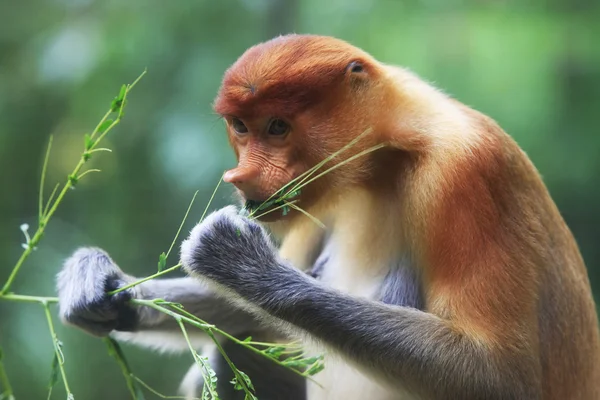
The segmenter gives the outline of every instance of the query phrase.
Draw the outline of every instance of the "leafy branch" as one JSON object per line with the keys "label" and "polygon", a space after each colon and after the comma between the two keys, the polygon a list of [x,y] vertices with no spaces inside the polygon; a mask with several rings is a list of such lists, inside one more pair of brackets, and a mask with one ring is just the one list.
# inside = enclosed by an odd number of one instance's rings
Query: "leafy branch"
{"label": "leafy branch", "polygon": [[220,335],[233,342],[301,376],[312,380],[312,376],[321,371],[324,367],[322,355],[314,357],[305,357],[302,348],[298,343],[284,344],[276,343],[254,342],[249,338],[241,340],[194,315],[186,311],[181,304],[166,301],[162,299],[132,299],[131,303],[140,306],[147,306],[172,317],[178,323],[187,342],[194,359],[201,370],[211,399],[218,399],[216,392],[216,377],[201,356],[197,354],[190,341],[184,323],[191,325],[203,331],[212,340],[234,374],[234,385],[236,389],[245,391],[246,399],[256,399],[250,378],[236,367],[227,355],[215,334]]}
{"label": "leafy branch", "polygon": [[[112,102],[110,108],[106,113],[93,131],[91,135],[85,135],[84,150],[79,161],[72,172],[68,175],[67,179],[57,197],[53,200],[53,194],[48,200],[46,207],[42,207],[43,201],[43,186],[52,143],[52,136],[50,139],[43,165],[39,196],[39,217],[37,230],[31,238],[26,234],[26,241],[24,250],[12,270],[0,293],[1,296],[7,293],[17,276],[23,264],[33,251],[41,239],[47,226],[69,189],[74,188],[80,179],[88,173],[96,170],[89,170],[81,173],[82,168],[91,157],[93,152],[110,150],[98,147],[107,134],[122,120],[128,94],[144,75],[146,70],[131,84],[127,85],[123,85],[119,94]],[[108,118],[114,113],[118,114],[114,120]]]}
{"label": "leafy branch", "polygon": [[[112,101],[110,107],[92,132],[84,136],[84,149],[76,166],[68,176],[60,191],[56,196],[60,184],[56,185],[44,206],[44,191],[47,169],[52,147],[52,136],[50,137],[43,163],[38,202],[38,227],[32,236],[28,233],[29,226],[23,223],[20,228],[25,238],[24,249],[11,271],[0,292],[0,300],[16,302],[26,302],[40,304],[44,310],[53,344],[55,354],[53,359],[48,398],[50,398],[59,373],[62,379],[67,395],[68,400],[72,400],[74,397],[70,389],[64,367],[65,360],[62,350],[62,344],[56,334],[49,305],[55,303],[59,300],[53,297],[30,296],[11,293],[9,291],[26,260],[36,248],[44,234],[45,229],[69,190],[74,188],[85,175],[100,171],[96,169],[81,170],[96,152],[110,152],[110,149],[99,147],[100,143],[113,128],[120,123],[123,117],[128,94],[144,75],[145,70],[133,83],[122,85],[119,93]],[[14,393],[0,355],[0,382],[4,388],[0,398],[14,400]],[[114,120],[109,117],[113,116]]]}
{"label": "leafy branch", "polygon": [[[40,304],[44,310],[54,349],[48,395],[49,400],[60,375],[69,400],[75,399],[68,384],[64,366],[65,359],[62,350],[62,344],[56,334],[49,306],[58,302],[56,297],[33,296],[11,293],[10,289],[26,260],[37,247],[50,221],[69,190],[75,188],[79,181],[88,174],[101,171],[94,169],[83,170],[85,165],[97,152],[112,152],[107,148],[99,147],[106,135],[121,122],[129,93],[144,75],[145,70],[132,84],[122,85],[119,93],[112,101],[109,109],[91,133],[84,136],[84,149],[77,164],[62,186],[56,184],[48,198],[44,203],[44,191],[48,164],[52,147],[52,135],[49,140],[43,163],[38,202],[38,224],[35,232],[30,236],[28,224],[20,225],[25,239],[23,250],[0,291],[0,300]],[[150,307],[170,316],[179,324],[194,359],[198,365],[204,378],[203,400],[219,400],[216,383],[216,374],[206,359],[197,353],[189,340],[186,325],[190,325],[203,331],[210,337],[234,374],[234,378],[231,382],[237,390],[243,391],[247,400],[257,399],[251,379],[230,360],[216,335],[221,336],[308,379],[323,369],[323,356],[306,357],[299,343],[289,344],[254,342],[249,338],[241,340],[204,321],[183,309],[181,304],[167,302],[161,299],[146,300],[134,299],[133,304]],[[360,137],[348,145],[291,182],[273,195],[271,199],[255,207],[249,217],[255,219],[265,214],[282,209],[285,215],[292,208],[303,213],[317,223],[319,221],[296,205],[293,199],[304,186],[341,165],[380,147],[368,149],[315,176],[316,171],[357,141]],[[143,388],[162,398],[181,398],[176,396],[165,396],[159,393],[133,374],[118,343],[110,338],[104,338],[109,353],[116,361],[122,372],[131,396],[135,400],[144,400]],[[166,269],[166,264],[196,197],[196,191],[168,251],[160,254],[156,273],[106,294],[111,295],[180,269],[181,263]],[[0,348],[0,384],[4,390],[0,394],[0,400],[15,400],[14,393],[3,363],[3,355]],[[221,183],[220,179],[199,221],[203,220]],[[256,216],[257,211],[264,212]]]}

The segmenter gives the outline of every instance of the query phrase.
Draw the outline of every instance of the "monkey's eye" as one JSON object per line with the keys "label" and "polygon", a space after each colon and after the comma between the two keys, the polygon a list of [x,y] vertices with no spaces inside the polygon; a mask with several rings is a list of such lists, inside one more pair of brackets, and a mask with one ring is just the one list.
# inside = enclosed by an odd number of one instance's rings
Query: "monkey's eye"
{"label": "monkey's eye", "polygon": [[245,125],[240,119],[236,118],[231,118],[230,123],[230,124],[235,131],[239,134],[244,134],[248,132],[248,128]]}
{"label": "monkey's eye", "polygon": [[269,124],[267,131],[270,135],[279,136],[286,134],[288,132],[290,128],[289,124],[284,121],[280,119],[273,119]]}
{"label": "monkey's eye", "polygon": [[347,72],[356,73],[360,73],[364,71],[364,69],[363,64],[359,61],[354,61],[350,63],[349,63],[346,69]]}

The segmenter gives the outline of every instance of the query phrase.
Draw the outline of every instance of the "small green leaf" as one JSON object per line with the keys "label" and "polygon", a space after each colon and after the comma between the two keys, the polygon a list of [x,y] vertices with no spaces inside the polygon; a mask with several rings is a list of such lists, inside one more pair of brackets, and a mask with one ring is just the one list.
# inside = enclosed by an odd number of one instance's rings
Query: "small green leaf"
{"label": "small green leaf", "polygon": [[127,85],[125,84],[124,83],[121,87],[119,94],[116,99],[120,101],[122,101],[123,100],[127,90]]}
{"label": "small green leaf", "polygon": [[263,351],[266,353],[266,354],[272,357],[276,358],[280,357],[284,350],[285,352],[286,348],[281,346],[277,346],[275,347],[270,347]]}
{"label": "small green leaf", "polygon": [[219,400],[219,396],[217,390],[217,374],[211,366],[207,357],[200,356],[196,353],[195,358],[201,367],[204,371],[205,377],[204,384],[203,390],[202,399]]}
{"label": "small green leaf", "polygon": [[68,176],[68,179],[70,183],[72,188],[73,188],[77,185],[78,181],[78,177],[76,175],[72,174]]}
{"label": "small green leaf", "polygon": [[244,342],[250,342],[252,341],[252,337],[250,336],[249,336],[242,341]]}
{"label": "small green leaf", "polygon": [[123,84],[125,85],[122,85],[118,96],[113,99],[111,103],[111,110],[112,112],[116,112],[123,108],[124,104],[123,103],[127,90],[127,85]]}
{"label": "small green leaf", "polygon": [[166,253],[164,252],[159,255],[158,268],[158,272],[159,272],[163,271],[166,267],[166,259],[167,261]]}
{"label": "small green leaf", "polygon": [[248,375],[243,372],[244,371],[239,371],[240,375],[242,375],[243,378],[248,388],[249,388],[253,391],[255,391],[254,387],[251,380]]}
{"label": "small green leaf", "polygon": [[237,237],[241,237],[241,232],[239,228],[238,229],[237,227],[236,232]]}
{"label": "small green leaf", "polygon": [[91,149],[93,146],[95,142],[94,141],[91,137],[91,135],[86,133],[84,137],[85,149],[86,151]]}
{"label": "small green leaf", "polygon": [[169,306],[171,307],[183,309],[184,308],[182,304],[180,303],[172,302],[161,299],[157,299],[153,301],[155,304],[163,306]]}
{"label": "small green leaf", "polygon": [[237,371],[242,378],[245,384],[246,385],[242,385],[239,381],[237,376],[233,378],[230,382],[234,385],[234,389],[237,390],[244,390],[244,386],[248,388],[253,391],[255,391],[253,385],[249,376],[242,371],[239,370]]}
{"label": "small green leaf", "polygon": [[105,132],[113,123],[114,122],[112,119],[108,119],[102,123],[98,128],[98,130],[97,132],[101,134]]}
{"label": "small green leaf", "polygon": [[305,372],[310,376],[311,376],[315,375],[323,370],[324,370],[325,366],[322,362],[317,362],[319,363],[315,363],[310,369]]}
{"label": "small green leaf", "polygon": [[51,370],[50,379],[48,385],[48,390],[52,390],[58,381],[59,375],[59,360],[56,354],[54,354],[54,355],[51,366]]}

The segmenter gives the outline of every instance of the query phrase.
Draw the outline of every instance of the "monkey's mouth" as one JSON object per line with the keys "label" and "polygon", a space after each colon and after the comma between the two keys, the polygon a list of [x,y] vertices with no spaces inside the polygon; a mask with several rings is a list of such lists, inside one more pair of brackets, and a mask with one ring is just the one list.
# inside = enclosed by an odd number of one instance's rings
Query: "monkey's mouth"
{"label": "monkey's mouth", "polygon": [[293,204],[297,201],[296,197],[300,194],[300,190],[296,190],[296,191],[285,193],[281,196],[271,196],[271,198],[264,200],[259,200],[247,199],[243,208],[252,216],[257,217],[267,214],[272,214],[272,216],[286,216],[290,211]]}

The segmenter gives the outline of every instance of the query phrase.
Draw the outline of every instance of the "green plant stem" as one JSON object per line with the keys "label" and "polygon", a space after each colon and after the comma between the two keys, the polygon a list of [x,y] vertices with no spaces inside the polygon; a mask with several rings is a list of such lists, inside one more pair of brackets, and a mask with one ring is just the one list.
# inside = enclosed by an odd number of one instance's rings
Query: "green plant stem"
{"label": "green plant stem", "polygon": [[221,344],[214,335],[213,331],[209,329],[205,332],[211,339],[215,344],[218,350],[227,363],[234,374],[235,377],[238,384],[242,386],[244,391],[248,395],[253,399],[257,399],[252,392],[243,376],[240,373],[237,367],[233,363],[223,348]]}
{"label": "green plant stem", "polygon": [[166,255],[167,260],[175,244],[183,226],[185,222],[198,193],[198,191],[196,191],[193,196],[187,209],[183,219],[182,220],[174,238],[166,254]]}
{"label": "green plant stem", "polygon": [[223,175],[222,175],[217,184],[211,195],[211,196],[201,216],[200,221],[201,222],[203,221],[206,214],[223,180]]}
{"label": "green plant stem", "polygon": [[42,304],[46,303],[50,304],[54,303],[58,303],[58,297],[44,297],[36,296],[20,295],[12,293],[8,293],[6,294],[0,295],[0,300],[5,300],[9,301],[22,302],[38,303]]}
{"label": "green plant stem", "polygon": [[49,197],[45,207],[44,208],[42,215],[46,215],[54,197],[56,193],[56,192],[60,186],[60,185],[58,182],[54,187],[54,188]]}
{"label": "green plant stem", "polygon": [[53,136],[51,134],[50,136],[43,164],[41,177],[40,181],[38,205],[39,207],[39,223],[41,223],[43,219],[43,201],[44,195],[43,197],[45,182],[46,172],[53,140]]}
{"label": "green plant stem", "polygon": [[98,123],[90,136],[91,139],[93,139],[95,135],[96,135],[100,128],[108,118],[113,112],[112,110],[109,110],[102,118],[99,123]]}
{"label": "green plant stem", "polygon": [[[251,344],[256,343],[263,346],[270,347],[277,346],[288,347],[288,344],[267,343],[261,342],[246,342],[235,337],[215,326],[211,328],[214,332],[218,333],[226,338],[243,347],[274,362],[283,367],[290,369],[285,363],[275,358],[271,357],[262,350],[256,348]],[[201,321],[207,323],[194,315],[182,309],[177,309],[177,310],[182,318],[187,318],[187,322],[195,326],[200,327],[189,321]],[[305,378],[309,379],[319,386],[322,386],[310,376],[298,370],[291,368],[293,372]],[[297,346],[297,342],[292,342],[292,346]],[[160,310],[158,311],[165,312]]]}
{"label": "green plant stem", "polygon": [[302,213],[303,214],[316,224],[316,225],[325,230],[326,228],[325,224],[317,218],[308,212],[294,204],[290,202],[288,202],[284,200],[284,204]]}
{"label": "green plant stem", "polygon": [[11,286],[24,262],[29,256],[33,250],[34,244],[38,242],[43,235],[44,229],[40,227],[35,233],[26,249],[22,253],[17,262],[13,268],[9,277],[0,291],[0,295],[7,293]]}
{"label": "green plant stem", "polygon": [[134,375],[132,374],[128,364],[122,356],[117,344],[110,337],[104,337],[103,340],[109,349],[109,354],[113,355],[113,357],[116,361],[120,368],[124,377],[125,377],[127,387],[132,397],[132,399],[137,400],[139,397],[137,393],[135,383],[133,379]]}
{"label": "green plant stem", "polygon": [[64,356],[60,347],[59,343],[58,338],[55,331],[50,310],[48,303],[44,302],[41,304],[43,305],[50,332],[53,342],[54,349],[56,356],[58,359],[58,363],[64,386],[67,393],[67,399],[72,399],[73,395],[69,387],[64,367]]}
{"label": "green plant stem", "polygon": [[[198,328],[205,332],[209,329],[221,335],[239,345],[257,354],[270,360],[283,367],[290,369],[295,373],[314,382],[316,384],[320,386],[320,384],[311,377],[301,371],[291,368],[281,361],[268,355],[261,350],[254,347],[246,342],[235,337],[222,330],[217,327],[202,320],[196,316],[182,309],[177,308],[177,313],[157,303],[160,299],[147,300],[141,299],[131,299],[130,303],[142,306],[147,306],[172,317],[176,319],[180,319],[185,322]],[[270,343],[271,346],[280,344]]]}
{"label": "green plant stem", "polygon": [[[16,278],[24,262],[29,256],[44,234],[45,228],[69,189],[73,187],[72,180],[68,178],[61,191],[48,212],[41,220],[37,229],[27,247],[23,252],[13,268],[9,277],[0,292],[0,295],[6,294]],[[75,168],[70,176],[77,176],[85,163],[86,162],[82,156]]]}
{"label": "green plant stem", "polygon": [[212,386],[212,381],[210,381],[211,377],[205,372],[207,369],[203,360],[199,357],[197,352],[194,348],[191,342],[188,334],[184,324],[181,317],[174,317],[180,328],[195,362],[201,367],[201,372],[203,376],[204,380],[204,388],[208,388],[210,394],[213,399],[218,398],[218,394],[214,390]]}
{"label": "green plant stem", "polygon": [[357,143],[361,138],[369,134],[372,130],[372,128],[368,128],[350,142],[298,176],[286,184],[274,193],[258,207],[250,213],[249,217],[251,217],[267,203],[274,198],[277,198],[276,202],[287,200],[290,195],[301,187],[305,181],[311,177],[314,173],[328,162]]}
{"label": "green plant stem", "polygon": [[338,163],[315,176],[307,180],[297,184],[294,188],[289,191],[299,190],[309,184],[330,172],[356,159],[386,146],[385,144],[378,144],[356,154]]}
{"label": "green plant stem", "polygon": [[275,207],[268,210],[256,216],[251,214],[247,217],[250,219],[258,219],[270,213],[291,205],[296,203],[299,200],[293,200],[295,201],[288,202]]}
{"label": "green plant stem", "polygon": [[202,400],[199,398],[194,397],[190,398],[185,396],[171,396],[165,395],[152,388],[152,387],[143,381],[143,380],[136,376],[132,374],[131,377],[134,380],[150,392],[159,397],[165,399],[173,399],[194,400]]}
{"label": "green plant stem", "polygon": [[178,269],[183,265],[178,264],[177,265],[156,273],[147,277],[141,279],[113,291],[107,292],[108,295],[113,295],[122,291],[129,289],[138,285],[145,282],[167,274],[174,271]]}
{"label": "green plant stem", "polygon": [[[6,372],[4,366],[2,359],[0,359],[0,383],[4,391],[0,393],[0,398],[10,400],[14,400],[14,396],[12,387],[10,381]],[[2,351],[0,348],[0,354]]]}
{"label": "green plant stem", "polygon": [[142,299],[131,299],[130,303],[143,306],[147,306],[170,316],[177,320],[180,319],[202,330],[211,329],[215,329],[215,326],[204,321],[199,319],[196,321],[188,317],[184,316],[172,311],[165,307],[156,303],[159,299],[148,300]]}
{"label": "green plant stem", "polygon": [[[40,217],[38,228],[32,238],[14,266],[0,293],[2,295],[7,293],[17,276],[24,262],[29,256],[44,234],[44,230],[68,191],[76,182],[71,178],[80,176],[80,171],[89,158],[86,155],[86,151],[92,151],[111,130],[115,126],[121,121],[125,105],[126,98],[128,93],[146,73],[145,71],[130,85],[128,85],[119,108],[117,117],[113,123],[102,133],[90,148],[83,152],[80,159],[71,174],[69,174],[65,184],[47,213]],[[110,109],[104,116],[101,121],[96,127],[91,136],[92,138],[97,133],[103,123],[113,111]],[[49,150],[48,148],[46,159],[44,163],[42,181],[45,180],[46,163],[48,158]]]}

